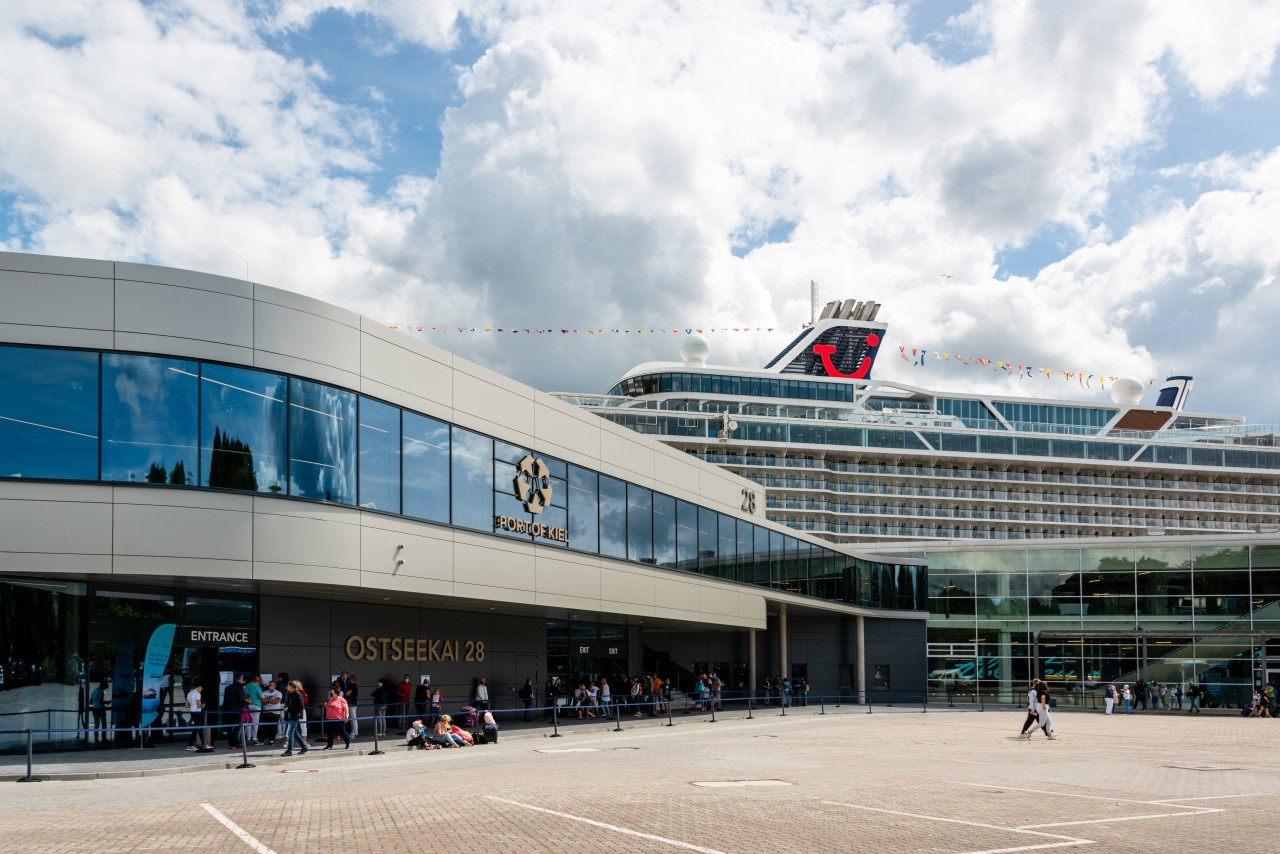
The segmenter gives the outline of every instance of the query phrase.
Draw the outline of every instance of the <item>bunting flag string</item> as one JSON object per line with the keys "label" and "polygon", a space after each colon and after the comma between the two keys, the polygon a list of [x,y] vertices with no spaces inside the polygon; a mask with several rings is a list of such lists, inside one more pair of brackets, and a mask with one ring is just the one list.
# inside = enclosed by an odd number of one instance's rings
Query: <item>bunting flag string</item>
{"label": "bunting flag string", "polygon": [[[1083,388],[1092,389],[1096,382],[1098,388],[1105,389],[1108,383],[1112,383],[1119,379],[1117,375],[1031,366],[1008,361],[965,355],[900,346],[900,356],[914,367],[925,367],[927,357],[931,354],[934,360],[965,366],[976,366],[990,369],[997,372],[1004,372],[1007,376],[1022,379],[1041,378],[1054,379],[1057,374],[1066,382],[1075,381]],[[1150,377],[1145,380],[1148,387],[1155,385],[1156,378]]]}
{"label": "bunting flag string", "polygon": [[715,333],[766,333],[773,332],[777,329],[788,329],[792,327],[715,327],[672,329],[663,328],[629,329],[614,328],[610,329],[598,328],[528,328],[506,327],[429,326],[404,324],[388,326],[392,330],[422,332],[487,333],[522,334],[662,334],[685,335]]}

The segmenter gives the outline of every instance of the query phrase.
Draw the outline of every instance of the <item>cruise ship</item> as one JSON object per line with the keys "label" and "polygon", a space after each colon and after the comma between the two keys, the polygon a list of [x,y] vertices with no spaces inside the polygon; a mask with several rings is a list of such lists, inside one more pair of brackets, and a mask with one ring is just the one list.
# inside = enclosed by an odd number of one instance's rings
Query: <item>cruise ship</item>
{"label": "cruise ship", "polygon": [[1275,426],[1251,425],[1241,416],[1191,412],[1186,407],[1193,383],[1190,377],[1171,377],[1157,389],[1125,377],[1111,384],[1109,403],[935,391],[871,376],[888,331],[877,302],[845,300],[828,303],[819,317],[761,369],[707,365],[709,346],[699,335],[682,339],[681,362],[638,364],[604,394],[556,394],[562,399],[764,485],[769,519],[839,542],[1107,537],[1171,534],[1274,532],[1280,529],[1280,449]]}

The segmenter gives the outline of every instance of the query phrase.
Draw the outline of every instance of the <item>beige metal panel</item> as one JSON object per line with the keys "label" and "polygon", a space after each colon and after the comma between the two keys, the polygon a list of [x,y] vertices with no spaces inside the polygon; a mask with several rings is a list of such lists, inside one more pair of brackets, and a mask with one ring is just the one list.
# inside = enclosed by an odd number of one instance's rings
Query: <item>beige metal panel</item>
{"label": "beige metal panel", "polygon": [[595,467],[600,455],[600,433],[599,424],[603,421],[597,415],[567,409],[565,405],[547,395],[539,393],[535,400],[534,421],[532,426],[538,450],[555,454],[575,463]]}
{"label": "beige metal panel", "polygon": [[[547,608],[561,609],[573,613],[599,611],[602,602],[597,598],[592,598],[553,593],[544,593],[540,592],[535,595],[535,604]],[[625,607],[618,609],[620,613],[630,615],[630,608]],[[648,616],[646,613],[638,616]]]}
{"label": "beige metal panel", "polygon": [[113,344],[100,345],[102,349],[116,349],[193,359],[217,361],[241,365],[253,365],[253,349],[187,338],[133,333],[117,333]]}
{"label": "beige metal panel", "polygon": [[756,502],[758,521],[764,522],[764,493],[762,488],[748,480],[717,469],[712,470],[702,467],[700,473],[699,493],[703,502],[719,511],[735,514],[741,514],[742,498],[742,490],[747,489],[757,493]]}
{"label": "beige metal panel", "polygon": [[455,364],[453,383],[454,407],[459,421],[469,420],[475,426],[477,420],[518,430],[526,436],[525,443],[531,442],[533,436],[529,433],[534,427],[535,407],[530,390],[504,378],[496,382],[497,375],[487,371],[476,371],[473,366],[468,365],[469,370],[463,370],[457,367],[459,360]]}
{"label": "beige metal panel", "polygon": [[767,619],[767,601],[762,595],[748,591],[736,590],[738,598],[738,613],[740,621],[750,621],[753,628],[765,628]]}
{"label": "beige metal panel", "polygon": [[627,603],[637,606],[652,608],[655,604],[655,570],[630,571],[610,562],[600,570],[600,596],[602,600]]}
{"label": "beige metal panel", "polygon": [[118,505],[136,505],[184,508],[201,508],[251,513],[254,508],[254,495],[206,489],[176,489],[166,486],[128,485],[116,485],[111,487],[113,500]]}
{"label": "beige metal panel", "polygon": [[354,325],[343,323],[329,317],[263,302],[255,302],[254,307],[253,332],[253,345],[259,352],[260,362],[263,354],[275,354],[335,369],[353,378],[346,384],[353,389],[359,382],[354,379],[360,372],[360,333]]}
{"label": "beige metal panel", "polygon": [[20,480],[0,480],[0,500],[11,499],[31,501],[100,502],[109,504],[112,500],[114,490],[108,485],[44,483]]}
{"label": "beige metal panel", "polygon": [[[596,602],[592,607],[598,612],[610,614],[621,614],[643,618],[655,618],[659,616],[665,616],[658,613],[655,607],[651,605],[645,605],[624,601],[617,601],[604,598]],[[701,615],[694,615],[691,619],[696,622],[701,622]]]}
{"label": "beige metal panel", "polygon": [[108,504],[95,502],[36,501],[12,499],[0,502],[0,551],[60,554],[112,554],[111,528],[112,507]]}
{"label": "beige metal panel", "polygon": [[454,575],[453,541],[446,529],[439,529],[442,536],[413,534],[403,529],[409,526],[399,525],[397,529],[388,530],[377,526],[384,518],[365,513],[366,523],[361,534],[361,569],[367,573],[376,573],[452,582]]}
{"label": "beige metal panel", "polygon": [[356,390],[359,385],[358,375],[338,369],[326,364],[300,359],[290,356],[256,350],[254,354],[253,365],[256,369],[283,374],[290,374],[312,381],[340,387],[347,390]]}
{"label": "beige metal panel", "polygon": [[253,346],[253,302],[247,298],[210,290],[202,290],[143,282],[120,280],[116,284],[115,324],[118,332],[130,332],[178,338],[187,338],[248,349]]}
{"label": "beige metal panel", "polygon": [[643,486],[652,486],[654,478],[654,454],[653,441],[631,431],[619,432],[606,423],[602,423],[600,437],[601,471],[617,477],[621,477]]}
{"label": "beige metal panel", "polygon": [[654,589],[654,602],[660,612],[679,610],[691,613],[699,613],[697,609],[700,595],[699,591],[701,583],[692,576],[668,575],[660,572],[655,578]]}
{"label": "beige metal panel", "polygon": [[540,597],[544,595],[570,596],[576,599],[592,600],[598,605],[602,590],[602,577],[606,572],[615,571],[604,567],[598,562],[587,563],[574,560],[572,555],[566,554],[565,559],[556,559],[541,556],[537,563],[536,588]]}
{"label": "beige metal panel", "polygon": [[251,300],[253,296],[253,286],[248,280],[176,268],[128,262],[118,262],[115,266],[115,276],[118,281],[127,281],[151,283],[187,289],[205,291]]}
{"label": "beige metal panel", "polygon": [[[32,325],[23,325],[0,323],[0,341],[7,344],[23,344],[39,346],[71,347],[107,350],[115,348],[115,334],[108,330],[88,330]],[[0,284],[0,301],[3,301],[3,286]]]}
{"label": "beige metal panel", "polygon": [[458,540],[454,546],[454,583],[464,582],[487,587],[526,591],[534,590],[534,574],[535,562],[531,546],[513,542],[509,545],[499,537],[472,542],[470,537],[460,533]]}
{"label": "beige metal panel", "polygon": [[[424,356],[400,344],[366,333],[361,336],[361,372],[366,379],[381,386],[397,390],[410,396],[403,405],[411,405],[413,400],[431,401],[451,410],[454,401],[452,359],[435,359]],[[398,403],[401,398],[371,390],[367,384],[361,390]]]}
{"label": "beige metal panel", "polygon": [[349,568],[320,565],[304,565],[267,562],[253,562],[253,579],[260,581],[278,581],[322,585],[327,584],[332,585],[356,587],[360,586],[361,572]]}
{"label": "beige metal panel", "polygon": [[[110,261],[25,253],[0,252],[0,271],[13,271],[79,277],[112,279],[114,274],[115,263]],[[4,278],[0,274],[0,282]]]}
{"label": "beige metal panel", "polygon": [[114,283],[109,279],[8,271],[0,271],[0,295],[3,301],[3,320],[9,324],[92,330],[113,330]]}
{"label": "beige metal panel", "polygon": [[736,618],[739,614],[738,590],[726,586],[722,587],[705,584],[700,587],[699,594],[699,608],[705,614],[709,615],[713,614]]}
{"label": "beige metal panel", "polygon": [[112,562],[112,572],[116,575],[142,575],[177,578],[252,580],[252,562],[193,558],[176,559],[171,557],[132,555],[116,555]]}
{"label": "beige metal panel", "polygon": [[537,597],[532,590],[522,590],[500,587],[493,587],[468,582],[458,581],[453,586],[455,596],[460,598],[486,602],[533,605],[538,603]]}
{"label": "beige metal panel", "polygon": [[202,558],[226,561],[231,560],[249,562],[253,557],[253,514],[248,512],[181,507],[172,507],[118,504],[114,514],[114,551],[116,555],[142,555],[177,558]]}
{"label": "beige metal panel", "polygon": [[109,553],[99,554],[59,554],[12,552],[0,551],[0,572],[12,574],[26,574],[42,576],[49,574],[84,575],[107,575],[111,573],[112,559]]}
{"label": "beige metal panel", "polygon": [[654,449],[654,474],[656,488],[669,492],[672,488],[696,495],[700,486],[700,467],[689,455],[666,446],[660,446]]}
{"label": "beige metal panel", "polygon": [[363,378],[358,389],[362,394],[398,406],[408,409],[414,412],[447,421],[452,421],[455,413],[451,408],[440,403],[411,395],[398,388]]}
{"label": "beige metal panel", "polygon": [[[294,564],[319,567],[334,567],[355,570],[360,569],[360,526],[327,519],[310,518],[269,513],[256,513],[253,532],[254,557],[257,562]],[[352,578],[343,583],[356,583],[358,579]]]}
{"label": "beige metal panel", "polygon": [[415,593],[444,596],[454,596],[454,584],[450,581],[431,578],[420,578],[402,573],[394,576],[387,573],[363,571],[359,575],[361,587],[385,590],[398,593]]}
{"label": "beige metal panel", "polygon": [[257,302],[274,305],[293,311],[314,315],[357,330],[361,327],[361,317],[357,313],[328,302],[292,291],[260,284],[254,284],[254,298]]}

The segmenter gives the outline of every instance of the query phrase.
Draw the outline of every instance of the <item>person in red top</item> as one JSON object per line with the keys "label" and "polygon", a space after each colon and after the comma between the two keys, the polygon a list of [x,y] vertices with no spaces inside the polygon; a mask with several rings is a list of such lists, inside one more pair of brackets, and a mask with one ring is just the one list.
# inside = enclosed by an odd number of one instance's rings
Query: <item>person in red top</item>
{"label": "person in red top", "polygon": [[350,739],[346,731],[346,724],[348,716],[348,703],[336,686],[330,688],[328,698],[324,704],[326,745],[325,750],[332,749],[335,736],[341,735],[346,749],[350,749]]}
{"label": "person in red top", "polygon": [[412,715],[411,701],[413,692],[413,687],[410,680],[410,675],[406,673],[401,682],[397,684],[395,689],[399,712],[401,729],[398,734],[405,735]]}

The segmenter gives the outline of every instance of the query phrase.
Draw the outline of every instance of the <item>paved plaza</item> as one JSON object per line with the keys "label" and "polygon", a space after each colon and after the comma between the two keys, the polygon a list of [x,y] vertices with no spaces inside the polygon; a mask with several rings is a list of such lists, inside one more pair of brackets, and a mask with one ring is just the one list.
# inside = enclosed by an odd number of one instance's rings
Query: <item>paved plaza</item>
{"label": "paved plaza", "polygon": [[[0,782],[0,834],[9,850],[40,852],[224,851],[229,852],[584,852],[933,852],[963,854],[1081,848],[1117,852],[1248,850],[1268,846],[1280,821],[1279,722],[1234,717],[1157,714],[1111,717],[1085,711],[1057,715],[1058,741],[1017,739],[1022,712],[877,709],[871,715],[845,707],[822,715],[802,708],[782,719],[774,711],[749,720],[732,713],[713,725],[704,718],[676,716],[676,726],[624,719],[623,733],[604,725],[564,727],[556,740],[535,729],[503,735],[500,745],[422,752],[393,747],[383,756],[364,755],[371,745],[278,760],[260,754],[253,769],[33,783]],[[204,757],[172,754],[113,763],[117,770],[193,766]],[[37,757],[38,765],[52,769],[54,757]]]}

